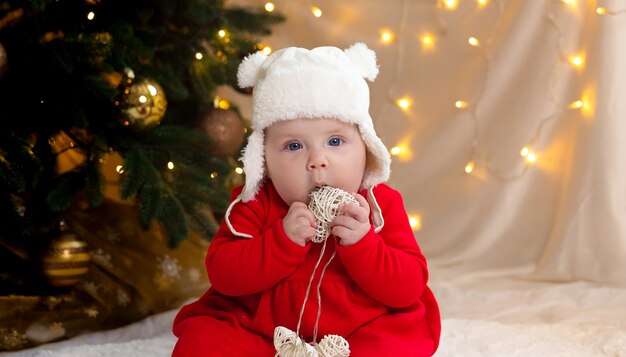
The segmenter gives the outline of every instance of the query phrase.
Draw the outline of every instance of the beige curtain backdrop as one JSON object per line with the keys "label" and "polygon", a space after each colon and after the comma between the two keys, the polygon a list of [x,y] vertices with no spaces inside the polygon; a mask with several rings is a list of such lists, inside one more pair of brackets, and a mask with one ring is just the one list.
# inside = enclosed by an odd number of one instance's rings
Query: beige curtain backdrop
{"label": "beige curtain backdrop", "polygon": [[[554,281],[587,280],[626,286],[626,1],[562,0],[460,0],[456,1],[396,0],[274,0],[275,8],[288,18],[263,43],[275,50],[288,46],[310,47],[332,45],[344,48],[361,41],[377,52],[381,75],[371,85],[371,111],[379,135],[389,148],[398,146],[401,152],[393,158],[391,185],[403,193],[407,211],[419,221],[414,233],[437,278],[475,273]],[[250,98],[225,88],[219,94],[238,104],[245,116],[250,119]],[[263,7],[265,1],[231,0],[228,4]],[[526,145],[537,160],[531,165],[519,152]],[[384,44],[380,35],[385,28],[394,36],[391,42]],[[401,98],[409,99],[410,107],[404,111],[395,102]],[[323,11],[319,18],[312,15],[312,5]],[[480,41],[476,47],[467,42],[471,36]],[[474,166],[470,175],[464,171],[470,161]],[[425,35],[430,35],[431,45],[424,44]],[[596,13],[599,6],[604,7],[606,14]]]}

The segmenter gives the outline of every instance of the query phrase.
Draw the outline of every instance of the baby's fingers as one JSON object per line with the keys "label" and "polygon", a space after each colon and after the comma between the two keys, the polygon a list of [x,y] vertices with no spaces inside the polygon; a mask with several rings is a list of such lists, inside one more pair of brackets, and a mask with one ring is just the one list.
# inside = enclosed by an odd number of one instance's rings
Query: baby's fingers
{"label": "baby's fingers", "polygon": [[314,214],[309,210],[307,205],[301,202],[293,202],[289,209],[288,216],[296,218],[300,218],[304,217],[308,220],[308,224],[313,227],[316,227],[317,223]]}
{"label": "baby's fingers", "polygon": [[369,209],[364,207],[350,204],[343,204],[340,209],[345,215],[352,217],[361,223],[365,223],[369,222]]}

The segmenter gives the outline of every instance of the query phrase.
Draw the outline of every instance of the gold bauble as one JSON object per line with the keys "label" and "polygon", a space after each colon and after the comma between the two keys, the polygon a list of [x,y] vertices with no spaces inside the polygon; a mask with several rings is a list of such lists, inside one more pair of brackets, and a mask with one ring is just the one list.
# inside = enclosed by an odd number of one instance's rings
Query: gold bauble
{"label": "gold bauble", "polygon": [[238,153],[242,146],[244,141],[246,130],[244,123],[236,112],[232,110],[217,109],[211,108],[202,113],[200,117],[199,124],[200,128],[208,135],[212,142],[213,153],[219,156],[230,156]]}
{"label": "gold bauble", "polygon": [[119,104],[124,115],[122,122],[126,125],[138,129],[147,129],[159,125],[165,113],[167,106],[167,102],[165,94],[162,88],[156,81],[147,78],[130,82],[123,90],[122,97]]}
{"label": "gold bauble", "polygon": [[79,239],[77,235],[71,232],[67,231],[61,233],[58,237],[54,238],[41,259],[43,273],[46,277],[51,285],[59,287],[69,286],[74,284],[81,280],[84,275],[88,272],[91,256],[89,252],[87,243]]}

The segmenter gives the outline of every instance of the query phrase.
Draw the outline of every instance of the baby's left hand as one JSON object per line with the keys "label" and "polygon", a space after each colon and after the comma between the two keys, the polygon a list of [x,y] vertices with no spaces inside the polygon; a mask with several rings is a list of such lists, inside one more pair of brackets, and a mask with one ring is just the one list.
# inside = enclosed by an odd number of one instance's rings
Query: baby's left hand
{"label": "baby's left hand", "polygon": [[340,239],[339,244],[343,246],[349,246],[354,244],[361,240],[369,231],[371,226],[369,220],[370,207],[366,199],[361,195],[355,192],[353,195],[359,203],[359,206],[351,204],[342,204],[339,208],[343,214],[336,217],[331,223],[331,233]]}

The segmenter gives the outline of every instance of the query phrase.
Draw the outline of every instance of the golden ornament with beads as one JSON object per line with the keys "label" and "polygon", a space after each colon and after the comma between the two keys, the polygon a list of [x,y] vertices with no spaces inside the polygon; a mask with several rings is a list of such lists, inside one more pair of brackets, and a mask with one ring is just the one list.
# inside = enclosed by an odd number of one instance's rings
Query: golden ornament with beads
{"label": "golden ornament with beads", "polygon": [[77,235],[71,232],[67,231],[61,233],[59,237],[53,239],[50,245],[44,254],[41,259],[43,273],[51,285],[59,287],[69,286],[74,284],[81,280],[88,271],[91,258],[87,243],[79,239]]}
{"label": "golden ornament with beads", "polygon": [[153,128],[159,125],[167,109],[167,102],[165,94],[160,85],[156,81],[145,78],[138,80],[129,80],[130,83],[123,88],[122,96],[119,102],[116,102],[120,107],[124,116],[122,119],[124,125],[140,130]]}

